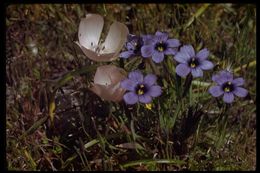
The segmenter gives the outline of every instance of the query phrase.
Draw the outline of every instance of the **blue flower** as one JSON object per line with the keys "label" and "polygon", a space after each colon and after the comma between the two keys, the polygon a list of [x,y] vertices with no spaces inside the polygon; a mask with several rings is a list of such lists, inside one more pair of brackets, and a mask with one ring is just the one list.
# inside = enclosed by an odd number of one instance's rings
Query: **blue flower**
{"label": "blue flower", "polygon": [[212,86],[209,88],[209,92],[212,96],[217,97],[218,97],[224,94],[223,98],[224,102],[228,103],[232,103],[234,99],[234,95],[238,96],[239,97],[243,97],[247,96],[248,92],[247,90],[241,87],[244,83],[244,79],[240,77],[241,78],[237,78],[233,79],[233,75],[231,72],[224,70],[217,74],[212,76],[212,80],[218,84],[216,86]]}
{"label": "blue flower", "polygon": [[129,73],[128,78],[122,81],[121,82],[121,87],[129,91],[123,97],[124,101],[128,104],[134,104],[138,102],[139,101],[146,104],[151,102],[152,101],[152,97],[157,97],[161,95],[162,91],[160,86],[156,84],[157,77],[155,75],[151,74],[149,74],[144,77],[142,73],[139,71],[133,71]]}
{"label": "blue flower", "polygon": [[202,77],[203,75],[203,71],[201,70],[209,70],[213,68],[214,66],[212,62],[207,60],[209,53],[209,51],[205,48],[201,50],[196,54],[195,53],[194,48],[190,45],[185,45],[181,47],[179,52],[175,55],[174,59],[178,62],[180,63],[176,68],[176,72],[179,76],[184,77],[185,77],[191,72],[193,77]]}
{"label": "blue flower", "polygon": [[159,63],[163,61],[165,55],[174,55],[177,53],[177,49],[180,45],[180,41],[176,39],[168,39],[168,34],[157,31],[154,37],[150,36],[150,35],[143,39],[144,43],[144,44],[141,49],[141,53],[144,58],[152,57],[152,59],[155,63]]}
{"label": "blue flower", "polygon": [[128,36],[128,40],[126,44],[127,51],[121,52],[119,56],[120,58],[124,58],[126,59],[130,57],[141,55],[141,48],[143,44],[143,42],[142,38],[135,35],[133,35],[129,34]]}

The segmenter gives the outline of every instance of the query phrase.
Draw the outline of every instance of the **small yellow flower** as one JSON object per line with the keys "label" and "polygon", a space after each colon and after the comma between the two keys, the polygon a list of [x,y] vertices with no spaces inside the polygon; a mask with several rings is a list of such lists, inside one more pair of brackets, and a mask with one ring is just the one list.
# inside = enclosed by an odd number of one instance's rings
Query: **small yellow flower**
{"label": "small yellow flower", "polygon": [[152,104],[150,102],[149,104],[145,104],[145,107],[150,110],[152,109]]}

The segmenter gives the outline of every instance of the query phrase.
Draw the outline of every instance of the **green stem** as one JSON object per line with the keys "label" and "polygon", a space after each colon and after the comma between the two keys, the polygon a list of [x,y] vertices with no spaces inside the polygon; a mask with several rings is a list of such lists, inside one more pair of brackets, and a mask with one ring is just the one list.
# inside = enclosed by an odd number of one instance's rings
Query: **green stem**
{"label": "green stem", "polygon": [[150,58],[148,59],[147,60],[147,61],[149,64],[154,74],[159,75],[160,73],[156,67],[155,65]]}
{"label": "green stem", "polygon": [[227,112],[228,108],[228,105],[225,105],[225,107],[223,111],[223,115],[224,114],[221,122],[221,126],[219,127],[221,127],[219,131],[220,131],[220,132],[219,136],[220,135],[216,146],[217,146],[218,149],[222,144],[226,135],[226,129],[227,125],[228,113],[227,114],[228,110]]}
{"label": "green stem", "polygon": [[[180,100],[177,105],[177,107],[173,117],[173,121],[172,128],[174,127],[176,120],[181,109],[181,102],[182,104],[181,100]],[[170,110],[172,110],[171,108]]]}

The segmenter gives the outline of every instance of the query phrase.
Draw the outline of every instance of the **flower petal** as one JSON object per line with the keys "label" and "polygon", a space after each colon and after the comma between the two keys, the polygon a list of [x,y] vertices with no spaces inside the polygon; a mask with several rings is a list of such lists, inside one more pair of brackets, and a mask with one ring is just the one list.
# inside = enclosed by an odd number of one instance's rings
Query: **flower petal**
{"label": "flower petal", "polygon": [[126,46],[127,50],[134,50],[135,48],[133,40],[131,41],[126,43]]}
{"label": "flower petal", "polygon": [[244,83],[244,79],[242,78],[238,78],[234,79],[232,83],[237,86],[242,86]]}
{"label": "flower petal", "polygon": [[166,42],[169,47],[179,47],[180,45],[180,41],[177,39],[168,39]]}
{"label": "flower petal", "polygon": [[229,103],[233,102],[234,98],[234,94],[232,93],[224,93],[223,101],[227,103]]}
{"label": "flower petal", "polygon": [[155,36],[158,42],[166,42],[168,38],[168,33],[157,31],[155,34]]}
{"label": "flower petal", "polygon": [[209,50],[208,52],[207,48],[205,48],[201,50],[196,54],[196,56],[199,60],[203,60],[207,59],[207,58],[209,55]]}
{"label": "flower petal", "polygon": [[103,85],[107,86],[112,84],[112,78],[111,80],[109,73],[110,75],[112,71],[114,71],[115,66],[111,65],[105,65],[103,66],[99,66],[96,71],[94,78],[94,83],[97,84]]}
{"label": "flower petal", "polygon": [[210,87],[208,91],[209,91],[209,92],[212,96],[217,97],[221,96],[224,92],[221,87],[222,86],[216,85],[218,86],[214,86]]}
{"label": "flower petal", "polygon": [[227,81],[232,81],[233,79],[233,74],[230,72],[226,70],[224,70],[220,72],[220,76],[226,80]]}
{"label": "flower petal", "polygon": [[130,80],[132,80],[134,82],[139,83],[143,82],[143,74],[139,71],[135,70],[137,71],[134,71],[130,72],[128,76]]}
{"label": "flower petal", "polygon": [[105,100],[110,101],[118,102],[118,101],[122,100],[123,96],[125,92],[125,90],[121,88],[120,89],[120,84],[118,83],[119,84],[105,86],[105,85],[96,84],[92,84],[93,86],[89,89],[96,94],[101,98]]}
{"label": "flower petal", "polygon": [[176,72],[179,76],[183,77],[187,76],[190,72],[191,71],[187,64],[179,64],[176,68]]}
{"label": "flower petal", "polygon": [[142,41],[143,39],[143,44],[146,45],[152,44],[153,42],[153,40],[154,36],[152,35],[141,35]]}
{"label": "flower petal", "polygon": [[185,63],[186,65],[191,58],[187,53],[182,52],[178,52],[174,57],[175,60],[180,63]]}
{"label": "flower petal", "polygon": [[153,55],[152,53],[152,58],[154,62],[159,63],[163,61],[164,57],[164,53],[162,52],[154,51]]}
{"label": "flower petal", "polygon": [[123,51],[125,52],[121,52],[119,56],[121,58],[125,58],[126,59],[134,55],[134,52],[132,51]]}
{"label": "flower petal", "polygon": [[233,79],[233,74],[225,70],[222,71],[217,74],[212,76],[212,80],[218,84],[221,85],[225,83],[225,82],[232,81]]}
{"label": "flower petal", "polygon": [[193,46],[189,45],[185,45],[181,47],[180,51],[186,53],[191,57],[194,57],[195,56],[195,52]]}
{"label": "flower petal", "polygon": [[158,31],[154,34],[157,36],[160,36],[165,34],[165,33]]}
{"label": "flower petal", "polygon": [[203,72],[199,67],[197,68],[191,69],[191,74],[192,72],[193,77],[202,77],[203,76]]}
{"label": "flower petal", "polygon": [[148,92],[146,93],[153,97],[157,97],[161,95],[162,91],[160,86],[156,85],[150,87]]}
{"label": "flower petal", "polygon": [[248,91],[245,89],[240,87],[236,87],[234,91],[233,92],[236,96],[241,97],[246,97],[248,95]]}
{"label": "flower petal", "polygon": [[121,81],[121,83],[120,83],[122,88],[132,91],[135,91],[135,88],[137,84],[135,84],[137,83],[129,79],[124,79],[126,80]]}
{"label": "flower petal", "polygon": [[175,55],[177,52],[177,50],[173,48],[167,48],[164,52],[164,54],[169,55]]}
{"label": "flower petal", "polygon": [[81,19],[78,32],[79,42],[82,46],[88,49],[93,50],[93,47],[97,46],[100,38],[101,33],[103,28],[104,22],[104,20],[102,16],[97,14],[87,14],[86,17]]}
{"label": "flower petal", "polygon": [[152,101],[152,97],[150,96],[151,95],[146,94],[138,96],[139,97],[139,101],[142,103],[150,103]]}
{"label": "flower petal", "polygon": [[153,74],[149,74],[145,76],[144,80],[144,84],[148,85],[146,86],[150,86],[154,85],[157,79],[157,77]]}
{"label": "flower petal", "polygon": [[101,49],[100,52],[101,54],[114,53],[118,55],[120,51],[126,42],[127,41],[127,37],[129,33],[127,26],[122,23],[115,21],[114,21],[110,27],[104,43],[101,45],[105,48],[103,49]]}
{"label": "flower petal", "polygon": [[123,97],[124,101],[128,104],[132,104],[130,105],[137,103],[138,99],[138,96],[133,92],[130,92],[126,93]]}
{"label": "flower petal", "polygon": [[143,57],[151,57],[154,51],[154,47],[151,45],[145,45],[141,47],[141,53]]}
{"label": "flower petal", "polygon": [[212,62],[207,60],[202,61],[200,62],[200,66],[199,67],[204,70],[209,70],[213,68],[214,66]]}
{"label": "flower petal", "polygon": [[218,82],[219,76],[219,74],[214,74],[216,75],[212,75],[212,81],[216,82],[217,83],[218,83],[217,80]]}

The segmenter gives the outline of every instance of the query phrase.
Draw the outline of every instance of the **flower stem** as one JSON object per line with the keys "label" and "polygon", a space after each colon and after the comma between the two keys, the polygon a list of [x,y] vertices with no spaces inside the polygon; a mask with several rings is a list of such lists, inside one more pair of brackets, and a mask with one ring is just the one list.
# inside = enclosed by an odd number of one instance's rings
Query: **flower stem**
{"label": "flower stem", "polygon": [[224,139],[226,135],[226,129],[228,116],[227,109],[228,111],[228,106],[226,103],[225,106],[223,110],[223,115],[220,128],[219,131],[219,138],[217,142],[216,147],[219,148],[223,143]]}
{"label": "flower stem", "polygon": [[149,64],[154,74],[159,75],[160,73],[156,67],[155,65],[150,58],[148,59],[147,60],[147,61]]}

